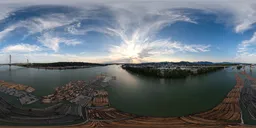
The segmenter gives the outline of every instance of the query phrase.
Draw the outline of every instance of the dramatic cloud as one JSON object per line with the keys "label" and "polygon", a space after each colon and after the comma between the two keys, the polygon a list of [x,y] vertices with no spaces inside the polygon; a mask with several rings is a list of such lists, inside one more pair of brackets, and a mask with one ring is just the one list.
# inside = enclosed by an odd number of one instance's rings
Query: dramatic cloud
{"label": "dramatic cloud", "polygon": [[117,58],[121,60],[124,59],[128,59],[130,63],[131,62],[141,62],[144,58],[149,57],[161,55],[166,54],[172,54],[178,52],[205,52],[209,51],[209,45],[185,45],[181,43],[177,42],[170,42],[167,40],[157,40],[153,42],[137,43],[123,43],[119,46],[112,46],[110,50],[112,59],[113,58]]}
{"label": "dramatic cloud", "polygon": [[[113,29],[109,28],[105,29],[120,37],[122,42],[118,45],[112,45],[109,50],[110,52],[110,57],[115,58],[121,59],[126,59],[130,62],[139,62],[146,57],[154,56],[164,54],[172,54],[179,51],[186,52],[204,52],[208,51],[209,46],[189,45],[185,45],[181,43],[175,42],[170,42],[168,39],[164,40],[159,40],[155,38],[155,34],[156,34],[163,28],[174,23],[182,21],[183,22],[187,22],[191,23],[196,24],[196,22],[192,20],[187,16],[174,11],[165,10],[163,11],[151,12],[138,15],[134,13],[130,12],[128,16],[132,16],[127,18],[127,14],[130,11],[125,11],[126,15],[122,14],[122,10],[117,12],[116,19],[118,27]],[[195,47],[200,46],[197,48]]]}
{"label": "dramatic cloud", "polygon": [[[113,23],[104,23],[108,25],[102,26],[95,26],[81,27],[81,22],[68,26],[66,29],[70,34],[83,35],[89,32],[93,31],[105,34],[111,37],[118,37],[122,41],[117,45],[110,45],[109,49],[110,55],[108,56],[112,59],[128,60],[134,62],[134,60],[139,61],[146,57],[164,54],[171,54],[178,51],[185,52],[204,52],[209,51],[209,45],[198,45],[192,44],[188,45],[176,42],[171,42],[167,39],[163,40],[156,39],[155,36],[159,31],[165,27],[177,22],[186,22],[194,24],[198,24],[197,23],[184,14],[174,10],[160,10],[152,11],[148,10],[148,12],[140,13],[134,12],[134,10],[126,9],[122,9],[112,8],[106,11],[111,12],[113,19],[112,18]],[[98,17],[89,17],[93,19]]]}
{"label": "dramatic cloud", "polygon": [[21,43],[23,44],[10,45],[2,49],[2,52],[6,53],[6,52],[10,53],[8,52],[13,53],[22,53],[31,52],[40,51],[42,50],[39,46],[35,45],[25,44]]}
{"label": "dramatic cloud", "polygon": [[82,43],[74,39],[69,39],[58,37],[53,36],[47,33],[43,34],[42,36],[38,37],[38,41],[44,45],[44,46],[49,48],[55,51],[56,53],[59,49],[59,44],[62,43],[69,46],[69,45],[74,46],[79,44]]}
{"label": "dramatic cloud", "polygon": [[[181,22],[191,25],[197,26],[201,25],[202,18],[200,14],[210,14],[209,19],[216,23],[225,24],[230,31],[240,36],[248,30],[253,30],[256,22],[256,10],[254,1],[241,1],[237,0],[233,2],[226,0],[222,1],[182,0],[178,2],[169,1],[143,0],[133,0],[124,2],[117,0],[92,1],[88,0],[46,0],[42,1],[20,0],[9,0],[7,1],[0,1],[0,43],[7,43],[11,47],[1,48],[7,52],[11,49],[16,49],[22,50],[26,44],[15,44],[14,39],[19,42],[25,42],[28,40],[30,44],[37,43],[41,44],[43,48],[47,48],[48,52],[52,51],[65,53],[65,51],[61,51],[63,45],[79,47],[75,45],[82,44],[81,40],[94,40],[85,45],[90,45],[102,47],[107,52],[103,58],[107,58],[114,61],[141,62],[157,56],[170,55],[177,53],[183,54],[194,53],[200,54],[206,52],[212,52],[211,46],[215,44],[210,44],[206,41],[192,41],[194,42],[180,40],[171,35],[165,35],[168,39],[159,37],[158,34],[164,29]],[[237,53],[239,56],[243,55],[254,56],[254,49],[250,46],[254,46],[256,38],[255,34],[250,40],[244,41],[240,44]],[[95,41],[97,38],[102,39],[102,36],[97,37],[93,35],[105,35],[109,40],[99,42]],[[49,56],[61,58],[59,54],[46,54]],[[79,56],[75,56],[70,58],[73,58],[84,59]],[[90,52],[96,49],[86,49]],[[200,12],[199,16],[194,12]],[[186,38],[183,34],[180,38]],[[15,37],[12,40],[7,37]],[[30,51],[29,48],[23,51]],[[212,19],[211,15],[214,15],[214,19]],[[199,35],[199,39],[204,35]],[[89,32],[91,37],[88,38]],[[232,54],[236,54],[235,50]]]}

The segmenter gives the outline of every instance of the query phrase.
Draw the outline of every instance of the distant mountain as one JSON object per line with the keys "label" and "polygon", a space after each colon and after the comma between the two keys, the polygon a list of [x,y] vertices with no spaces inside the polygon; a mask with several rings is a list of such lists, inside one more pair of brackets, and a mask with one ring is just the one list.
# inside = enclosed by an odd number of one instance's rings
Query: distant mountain
{"label": "distant mountain", "polygon": [[231,62],[219,62],[217,63],[214,64],[239,64],[241,63]]}
{"label": "distant mountain", "polygon": [[181,62],[176,62],[172,64],[185,65],[195,65],[191,62],[185,61],[179,61]]}
{"label": "distant mountain", "polygon": [[[248,64],[250,63],[246,63],[230,62],[216,62],[204,61],[192,62],[186,61],[174,62],[170,62],[165,61],[161,62],[150,62],[138,63],[143,65],[154,64],[169,64],[184,65],[206,65],[221,64],[234,64],[232,65],[241,64]],[[132,63],[125,63],[128,64],[134,64]]]}
{"label": "distant mountain", "polygon": [[205,65],[211,65],[215,63],[212,62],[204,61],[200,61],[198,62],[194,62],[194,64]]}
{"label": "distant mountain", "polygon": [[246,63],[234,62],[219,62],[214,64],[244,64],[247,65],[252,63]]}
{"label": "distant mountain", "polygon": [[184,65],[211,65],[215,63],[212,62],[204,61],[192,62],[186,61],[182,61],[180,62],[176,62],[173,64]]}

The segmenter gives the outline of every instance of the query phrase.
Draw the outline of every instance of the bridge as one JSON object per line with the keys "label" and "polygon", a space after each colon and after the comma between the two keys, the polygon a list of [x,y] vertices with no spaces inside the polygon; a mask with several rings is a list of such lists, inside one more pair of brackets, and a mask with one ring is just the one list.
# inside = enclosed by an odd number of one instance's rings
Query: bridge
{"label": "bridge", "polygon": [[17,65],[17,63],[12,63],[12,57],[13,56],[9,55],[9,63],[1,64],[0,63],[0,67],[3,66],[9,66],[9,70],[11,71],[11,66],[13,65]]}
{"label": "bridge", "polygon": [[[23,63],[12,63],[12,57],[13,56],[9,55],[9,63],[0,64],[0,66],[4,66],[9,65],[11,67],[13,65],[18,65]],[[27,63],[28,65],[29,61],[27,58]]]}
{"label": "bridge", "polygon": [[11,55],[9,55],[9,63],[4,64],[0,64],[0,66],[9,65],[9,66],[13,65],[11,62]]}

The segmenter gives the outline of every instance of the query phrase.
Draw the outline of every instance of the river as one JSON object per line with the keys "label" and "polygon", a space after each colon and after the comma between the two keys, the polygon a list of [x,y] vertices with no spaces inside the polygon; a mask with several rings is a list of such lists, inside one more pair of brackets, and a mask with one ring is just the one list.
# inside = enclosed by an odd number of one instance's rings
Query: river
{"label": "river", "polygon": [[[64,85],[70,81],[81,80],[89,80],[102,73],[106,73],[109,75],[118,77],[113,83],[105,89],[109,92],[110,105],[122,111],[139,115],[167,117],[168,116],[182,116],[194,113],[196,113],[208,110],[220,103],[226,95],[236,84],[234,75],[238,72],[236,69],[227,68],[219,71],[202,75],[189,77],[181,79],[162,79],[143,76],[128,72],[120,67],[120,65],[113,65],[109,66],[97,67],[80,69],[58,70],[51,70],[27,68],[12,66],[10,72],[8,66],[0,66],[0,80],[27,85],[34,87],[36,91],[32,93],[38,97],[52,93],[56,87]],[[8,100],[18,105],[19,103],[16,99],[10,96],[3,96],[10,99]],[[36,107],[44,106],[43,104],[37,103]],[[255,78],[255,68],[252,73]]]}

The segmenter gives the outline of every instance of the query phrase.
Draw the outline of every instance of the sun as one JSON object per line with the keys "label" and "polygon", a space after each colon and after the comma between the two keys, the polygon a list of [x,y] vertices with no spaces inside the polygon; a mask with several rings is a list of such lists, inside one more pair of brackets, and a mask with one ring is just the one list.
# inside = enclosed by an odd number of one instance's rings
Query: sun
{"label": "sun", "polygon": [[119,59],[124,59],[129,60],[130,63],[140,63],[141,61],[140,53],[142,52],[143,48],[143,46],[135,42],[131,41],[127,41],[123,43],[119,46],[114,46],[111,50],[110,48],[111,56],[112,58]]}

